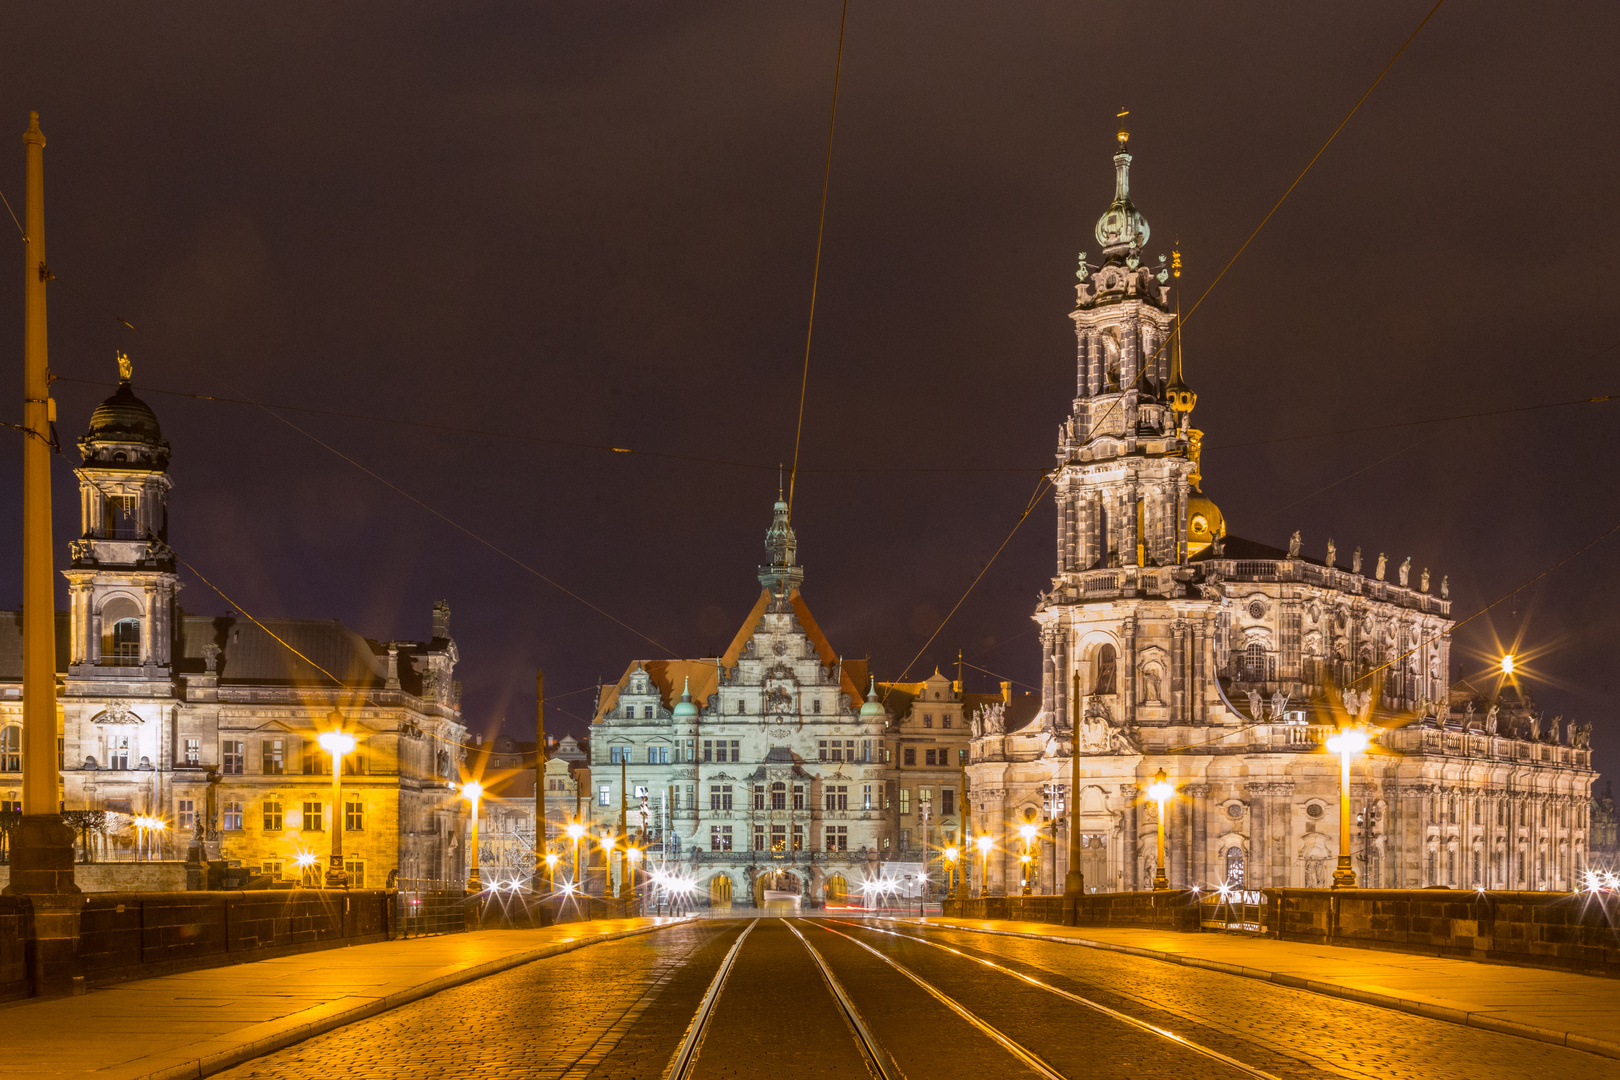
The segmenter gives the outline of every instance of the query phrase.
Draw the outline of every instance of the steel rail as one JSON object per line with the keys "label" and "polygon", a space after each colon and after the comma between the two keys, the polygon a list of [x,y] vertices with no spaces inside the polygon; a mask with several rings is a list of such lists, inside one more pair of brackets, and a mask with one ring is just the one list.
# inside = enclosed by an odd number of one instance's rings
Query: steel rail
{"label": "steel rail", "polygon": [[663,1075],[664,1080],[690,1080],[694,1072],[700,1046],[714,1013],[714,1009],[743,942],[760,920],[756,917],[744,929],[727,953],[704,995],[682,1042]]}
{"label": "steel rail", "polygon": [[[946,951],[1009,975],[1048,992],[1093,1009],[1118,1020],[1171,1041],[1187,1049],[1213,1059],[1261,1080],[1280,1080],[1275,1075],[1243,1062],[1175,1033],[1085,997],[1057,987],[998,963],[928,939],[867,925],[865,929],[913,941]],[[844,922],[852,927],[858,924]]]}
{"label": "steel rail", "polygon": [[1070,1080],[1031,1051],[966,1008],[923,978],[866,943],[823,924],[817,924],[825,931],[843,938],[866,950],[912,981],[926,992],[956,1013],[975,1028],[1000,1045],[1034,1072],[1048,1080]]}
{"label": "steel rail", "polygon": [[897,1065],[871,1034],[853,1003],[825,960],[791,921],[784,920],[784,924],[800,940],[818,967],[829,989],[842,1010],[854,1033],[857,1042],[872,1074],[878,1080],[906,1080]]}

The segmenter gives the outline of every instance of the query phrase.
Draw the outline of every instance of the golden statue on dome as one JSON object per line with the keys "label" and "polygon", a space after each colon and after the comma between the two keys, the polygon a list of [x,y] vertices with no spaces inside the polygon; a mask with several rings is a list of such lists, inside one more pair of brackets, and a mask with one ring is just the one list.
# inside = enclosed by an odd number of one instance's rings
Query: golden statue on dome
{"label": "golden statue on dome", "polygon": [[127,355],[120,351],[117,355],[117,362],[119,371],[120,381],[126,383],[130,381],[132,377],[132,364]]}

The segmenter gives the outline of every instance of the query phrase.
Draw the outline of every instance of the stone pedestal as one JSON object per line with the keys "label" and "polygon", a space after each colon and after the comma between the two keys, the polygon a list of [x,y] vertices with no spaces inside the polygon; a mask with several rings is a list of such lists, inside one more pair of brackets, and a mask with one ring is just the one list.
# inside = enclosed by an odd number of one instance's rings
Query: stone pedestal
{"label": "stone pedestal", "polygon": [[78,946],[83,894],[74,881],[74,832],[56,814],[24,816],[12,840],[10,878],[4,894],[24,898],[32,905],[26,932],[25,954],[33,996],[59,996],[83,992],[83,981],[78,972]]}

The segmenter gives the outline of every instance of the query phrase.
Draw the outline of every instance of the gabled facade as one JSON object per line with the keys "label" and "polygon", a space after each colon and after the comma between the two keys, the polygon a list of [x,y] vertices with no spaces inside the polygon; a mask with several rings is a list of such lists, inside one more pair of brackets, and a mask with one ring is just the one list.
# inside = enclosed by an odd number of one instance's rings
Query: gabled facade
{"label": "gabled facade", "polygon": [[863,661],[845,661],[832,649],[798,590],[803,578],[785,502],[778,500],[766,543],[768,563],[759,569],[760,594],[724,655],[699,660],[635,660],[599,700],[590,740],[595,822],[617,830],[623,804],[629,835],[646,837],[652,861],[675,865],[691,874],[712,904],[759,902],[766,890],[794,892],[810,900],[840,899],[877,871],[885,837],[882,755],[886,716]]}

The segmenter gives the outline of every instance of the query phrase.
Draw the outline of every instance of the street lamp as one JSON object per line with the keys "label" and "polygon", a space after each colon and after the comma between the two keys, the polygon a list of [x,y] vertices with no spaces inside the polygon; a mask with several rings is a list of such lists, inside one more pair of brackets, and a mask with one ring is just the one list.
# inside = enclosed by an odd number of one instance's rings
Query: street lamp
{"label": "street lamp", "polygon": [[[1350,836],[1351,818],[1349,794],[1351,756],[1367,751],[1369,744],[1368,732],[1358,727],[1347,727],[1339,729],[1324,741],[1328,752],[1340,754],[1341,764],[1340,832],[1337,866],[1333,876],[1333,888],[1357,888],[1357,880],[1350,852]],[[1504,669],[1510,667],[1511,656],[1504,659]]]}
{"label": "street lamp", "polygon": [[982,833],[975,842],[981,858],[981,872],[980,895],[984,897],[989,895],[988,864],[988,858],[994,843],[993,839],[989,833]]}
{"label": "street lamp", "polygon": [[1514,675],[1516,664],[1515,656],[1512,654],[1505,654],[1501,657],[1500,664],[1500,670],[1503,675],[1510,678]]}
{"label": "street lamp", "polygon": [[560,858],[557,853],[548,851],[544,857],[547,869],[547,891],[548,895],[555,891],[555,870]]}
{"label": "street lamp", "polygon": [[348,888],[348,878],[343,861],[342,840],[344,823],[341,791],[342,757],[356,749],[355,736],[337,728],[320,733],[316,742],[332,756],[332,834],[330,858],[325,884],[329,888]]}
{"label": "street lamp", "polygon": [[633,910],[637,902],[636,881],[636,869],[643,856],[643,850],[627,842],[626,858],[627,862],[627,892]]}
{"label": "street lamp", "polygon": [[482,892],[479,863],[478,820],[479,803],[483,792],[482,785],[474,779],[463,784],[461,788],[461,795],[469,801],[471,809],[471,820],[469,854],[469,872],[465,888],[467,894],[476,894]]}
{"label": "street lamp", "polygon": [[611,877],[613,858],[613,853],[616,849],[617,843],[616,837],[609,833],[600,837],[598,843],[603,853],[604,867],[604,898],[610,897],[612,888]]}
{"label": "street lamp", "polygon": [[956,899],[957,870],[956,866],[961,850],[955,846],[947,846],[943,852],[947,867],[948,899]]}
{"label": "street lamp", "polygon": [[573,879],[576,888],[580,882],[580,869],[579,865],[580,851],[580,842],[585,833],[585,827],[576,820],[570,823],[567,827],[566,832],[572,843],[573,849],[573,861],[572,865]]}
{"label": "street lamp", "polygon": [[1024,843],[1024,852],[1021,858],[1023,879],[1022,884],[1022,894],[1028,896],[1032,891],[1032,884],[1031,880],[1033,864],[1032,851],[1032,846],[1037,830],[1035,825],[1031,822],[1026,822],[1019,830]]}
{"label": "street lamp", "polygon": [[1168,889],[1169,885],[1165,869],[1165,813],[1167,801],[1173,797],[1174,789],[1170,783],[1164,770],[1160,767],[1155,776],[1154,781],[1147,789],[1148,797],[1154,800],[1158,805],[1157,842],[1157,865],[1152,886],[1155,891]]}

